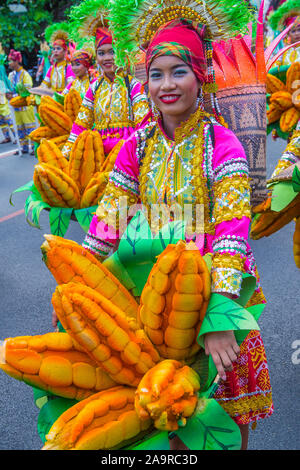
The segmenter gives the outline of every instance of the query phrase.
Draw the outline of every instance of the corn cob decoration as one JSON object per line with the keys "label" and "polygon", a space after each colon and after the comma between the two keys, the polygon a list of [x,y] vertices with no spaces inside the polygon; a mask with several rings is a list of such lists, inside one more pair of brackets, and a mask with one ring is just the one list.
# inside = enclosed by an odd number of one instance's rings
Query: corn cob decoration
{"label": "corn cob decoration", "polygon": [[55,136],[65,135],[70,133],[72,125],[72,122],[68,115],[57,106],[56,105],[45,103],[47,104],[40,104],[39,109],[39,113],[43,123],[47,126],[53,131]]}
{"label": "corn cob decoration", "polygon": [[96,365],[84,351],[67,333],[48,333],[44,335],[30,336],[22,336],[14,338],[7,338],[4,343],[2,364],[0,361],[0,368],[9,375],[30,385],[62,397],[79,400],[85,399],[95,393],[115,386],[116,384],[104,370]]}
{"label": "corn cob decoration", "polygon": [[39,163],[45,163],[51,166],[53,166],[65,172],[68,172],[68,168],[69,164],[67,159],[63,155],[55,143],[51,140],[41,139],[40,145],[37,150],[37,155]]}
{"label": "corn cob decoration", "polygon": [[23,97],[19,95],[18,96],[11,98],[9,102],[10,105],[15,108],[19,108],[22,107],[27,106],[27,97]]}
{"label": "corn cob decoration", "polygon": [[87,250],[73,241],[64,239],[64,238],[52,235],[45,235],[45,241],[41,247],[43,255],[43,260],[58,284],[63,284],[71,282],[78,282],[90,287],[104,296],[125,313],[129,317],[136,321],[138,309],[138,304],[124,286]]}
{"label": "corn cob decoration", "polygon": [[190,417],[195,410],[197,403],[197,392],[200,388],[200,382],[198,374],[188,366],[171,359],[160,362],[144,375],[137,388],[135,400],[135,408],[141,420],[145,419],[147,420],[151,417],[154,421],[154,425],[157,429],[167,431],[174,431],[178,429],[178,422],[183,426],[186,424],[186,418]]}
{"label": "corn cob decoration", "polygon": [[48,139],[56,145],[57,145],[60,150],[61,150],[67,141],[67,140],[69,136],[67,133],[66,135],[53,137],[49,139]]}
{"label": "corn cob decoration", "polygon": [[196,340],[199,329],[207,308],[210,295],[210,275],[207,267],[196,245],[192,242],[187,245],[182,240],[175,245],[169,245],[158,258],[150,273],[148,280],[142,292],[139,310],[139,319],[146,333],[163,358],[168,358],[180,360],[193,356],[199,349]]}
{"label": "corn cob decoration", "polygon": [[269,108],[267,111],[268,125],[272,124],[279,121],[280,130],[285,133],[291,133],[300,118],[300,102],[295,102],[294,96],[293,96],[299,87],[300,79],[300,63],[295,61],[289,68],[286,75],[286,83],[284,83],[276,77],[270,74],[267,75],[267,92],[271,94]]}
{"label": "corn cob decoration", "polygon": [[52,299],[53,306],[65,330],[80,344],[93,360],[105,370],[115,382],[130,385],[137,386],[146,371],[151,369],[159,359],[158,353],[149,341],[145,343],[145,336],[136,334],[136,323],[127,318],[125,314],[103,296],[91,288],[78,283],[68,283],[57,287]]}
{"label": "corn cob decoration", "polygon": [[300,218],[299,216],[296,220],[295,229],[293,239],[293,250],[294,258],[296,266],[300,269]]}
{"label": "corn cob decoration", "polygon": [[56,135],[54,131],[47,126],[40,126],[29,134],[29,138],[35,142],[38,143],[40,143],[41,139],[50,139],[55,137]]}
{"label": "corn cob decoration", "polygon": [[64,172],[58,168],[45,163],[43,163],[35,166],[33,181],[41,196],[42,200],[51,206],[61,207],[78,208],[80,207],[80,195],[79,190],[75,182]]}
{"label": "corn cob decoration", "polygon": [[41,100],[40,105],[45,106],[43,105],[47,105],[47,104],[57,108],[59,110],[63,112],[64,110],[64,106],[53,98],[49,96],[45,95],[44,94],[41,98]]}
{"label": "corn cob decoration", "polygon": [[257,240],[263,237],[269,236],[276,232],[289,223],[296,217],[300,217],[300,194],[285,208],[279,212],[272,211],[270,208],[260,214],[258,218],[253,221],[250,234],[252,239]]}
{"label": "corn cob decoration", "polygon": [[82,401],[70,408],[61,415],[53,425],[46,437],[47,440],[42,450],[109,450],[117,448],[148,430],[151,425],[151,420],[143,421],[140,420],[134,408],[134,400],[135,388],[120,386],[107,391],[100,392],[87,399]]}
{"label": "corn cob decoration", "polygon": [[101,168],[101,172],[108,172],[112,171],[113,168],[117,157],[120,150],[124,142],[124,140],[120,140],[113,148],[108,155],[105,160]]}
{"label": "corn cob decoration", "polygon": [[69,175],[76,183],[82,193],[94,174],[100,171],[100,169],[104,161],[104,153],[102,140],[99,133],[90,130],[86,130],[79,135],[75,142],[70,155],[69,166]]}
{"label": "corn cob decoration", "polygon": [[78,113],[81,106],[82,100],[82,99],[79,92],[73,88],[72,87],[66,96],[64,102],[64,111],[70,118],[72,122],[75,122]]}
{"label": "corn cob decoration", "polygon": [[109,177],[109,172],[103,173],[105,172],[99,172],[94,174],[94,175],[90,180],[86,187],[82,195],[80,204],[81,208],[89,207],[97,205],[99,201],[105,190]]}

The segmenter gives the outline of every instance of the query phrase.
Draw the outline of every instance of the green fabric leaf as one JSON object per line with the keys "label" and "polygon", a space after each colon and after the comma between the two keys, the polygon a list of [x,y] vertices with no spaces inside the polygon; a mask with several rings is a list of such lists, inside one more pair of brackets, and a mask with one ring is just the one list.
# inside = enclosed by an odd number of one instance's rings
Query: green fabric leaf
{"label": "green fabric leaf", "polygon": [[51,234],[63,237],[65,234],[69,226],[70,221],[73,210],[73,208],[66,208],[52,207],[49,213],[49,221],[51,230]]}
{"label": "green fabric leaf", "polygon": [[228,331],[232,330],[236,332],[242,331],[244,336],[246,334],[251,330],[258,330],[260,329],[253,315],[246,309],[239,305],[234,301],[214,292],[211,296],[209,304],[203,321],[200,330],[197,340],[200,345],[204,348],[204,343],[203,339],[204,335],[210,332],[223,331]]}
{"label": "green fabric leaf", "polygon": [[162,228],[154,238],[152,245],[152,258],[155,263],[156,257],[162,253],[169,244],[176,244],[180,240],[185,240],[185,223],[182,221],[175,221],[169,223],[162,227]]}
{"label": "green fabric leaf", "polygon": [[74,213],[76,218],[84,232],[87,232],[90,226],[91,221],[93,217],[93,214],[96,212],[97,206],[92,206],[88,208],[78,209],[74,210]]}
{"label": "green fabric leaf", "polygon": [[300,192],[300,170],[298,166],[296,165],[293,171],[292,178],[292,182],[293,190],[298,193]]}
{"label": "green fabric leaf", "polygon": [[191,418],[189,418],[185,427],[179,428],[176,434],[190,450],[240,450],[241,446],[241,434],[238,426],[234,421],[224,410],[216,400],[204,398],[200,396],[196,411]]}
{"label": "green fabric leaf", "polygon": [[170,450],[170,448],[168,436],[168,432],[154,431],[153,433],[145,437],[144,438],[144,439],[137,443],[135,443],[127,447],[124,447],[123,450]]}
{"label": "green fabric leaf", "polygon": [[114,254],[104,260],[102,264],[119,280],[128,291],[134,290],[136,286],[132,279],[129,275],[128,272],[125,267],[121,262],[117,251]]}
{"label": "green fabric leaf", "polygon": [[284,181],[274,184],[272,191],[271,211],[272,210],[276,212],[279,212],[285,208],[291,203],[298,193],[294,190],[292,181]]}
{"label": "green fabric leaf", "polygon": [[72,406],[79,402],[78,401],[65,398],[53,397],[45,403],[42,407],[38,416],[38,421],[37,425],[39,436],[44,444],[46,440],[46,436],[54,423],[59,417],[63,413]]}
{"label": "green fabric leaf", "polygon": [[[51,208],[48,204],[43,201],[39,201],[38,204],[33,205],[32,210],[31,216],[32,220],[32,223],[34,227],[40,228],[39,221],[41,211],[47,208],[47,209],[51,209]],[[30,223],[28,219],[27,221]]]}
{"label": "green fabric leaf", "polygon": [[56,92],[55,92],[53,96],[54,100],[63,105],[64,105],[65,96]]}
{"label": "green fabric leaf", "polygon": [[9,199],[9,203],[12,205],[15,205],[12,202],[12,198],[13,194],[20,192],[27,191],[32,191],[35,186],[34,185],[33,181],[29,181],[29,182],[13,191],[11,194]]}
{"label": "green fabric leaf", "polygon": [[196,371],[200,378],[201,390],[204,393],[211,387],[213,382],[215,379],[217,374],[217,370],[212,358],[211,355],[206,355],[205,351],[202,347],[197,354],[195,360],[191,365],[192,369]]}

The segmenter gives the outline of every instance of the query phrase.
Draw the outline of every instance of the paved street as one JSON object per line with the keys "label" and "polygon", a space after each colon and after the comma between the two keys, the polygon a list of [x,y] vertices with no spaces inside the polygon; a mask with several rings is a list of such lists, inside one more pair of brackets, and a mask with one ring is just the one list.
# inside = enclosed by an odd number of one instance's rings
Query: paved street
{"label": "paved street", "polygon": [[[269,362],[275,410],[273,416],[259,423],[255,431],[250,432],[249,449],[279,450],[299,450],[299,375],[300,365],[292,364],[293,342],[300,340],[299,321],[299,299],[300,273],[294,263],[292,249],[293,223],[269,238],[251,243],[261,276],[261,280],[268,303],[260,321],[261,328]],[[22,211],[28,193],[18,193],[13,196],[14,207],[9,204],[9,197],[12,191],[32,179],[35,157],[27,155],[21,156],[15,155],[3,156],[3,153],[13,149],[12,145],[0,145],[0,339],[12,336],[42,334],[52,330],[51,319],[51,299],[56,283],[42,261],[40,247],[43,241],[43,233],[50,233],[47,213],[42,213],[40,218],[41,230],[33,228],[28,224]],[[22,383],[10,378],[0,371],[0,449],[13,450],[29,450],[40,449],[41,443],[36,430],[38,411],[34,404],[31,388]],[[285,146],[283,141],[274,142],[268,139],[268,177]],[[71,222],[66,237],[81,243],[84,233],[77,222]]]}

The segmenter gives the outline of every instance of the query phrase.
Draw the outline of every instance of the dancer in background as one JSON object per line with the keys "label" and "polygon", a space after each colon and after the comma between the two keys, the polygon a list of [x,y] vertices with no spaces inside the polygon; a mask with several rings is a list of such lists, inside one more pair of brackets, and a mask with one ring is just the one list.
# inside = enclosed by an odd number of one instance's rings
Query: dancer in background
{"label": "dancer in background", "polygon": [[49,88],[55,92],[62,93],[66,86],[74,80],[75,76],[70,63],[68,62],[67,57],[69,42],[69,35],[67,26],[63,23],[56,23],[45,29],[45,40],[51,44],[52,52],[51,56],[54,63],[50,67],[47,72],[46,75],[41,84],[42,87]]}
{"label": "dancer in background", "polygon": [[[14,108],[18,136],[22,153],[24,154],[29,152],[29,143],[28,136],[36,127],[34,112],[33,106],[24,106],[19,108]],[[22,56],[19,51],[11,50],[8,57],[9,63],[9,68],[13,71],[9,73],[9,78],[13,91],[12,93],[8,93],[7,96],[9,99],[18,95],[17,86],[23,86],[28,89],[31,88],[33,83],[30,75],[22,66]],[[32,155],[33,151],[31,151]]]}

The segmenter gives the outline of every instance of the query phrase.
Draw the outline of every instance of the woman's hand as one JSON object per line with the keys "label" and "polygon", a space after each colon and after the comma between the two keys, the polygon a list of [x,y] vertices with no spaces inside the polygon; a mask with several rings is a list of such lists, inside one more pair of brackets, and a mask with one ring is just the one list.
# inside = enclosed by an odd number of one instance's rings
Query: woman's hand
{"label": "woman's hand", "polygon": [[219,376],[224,380],[226,380],[226,371],[230,371],[233,369],[232,364],[236,360],[239,353],[240,349],[236,341],[233,331],[222,331],[218,332],[207,333],[204,338],[205,352],[207,355],[211,354],[213,360],[218,372]]}

